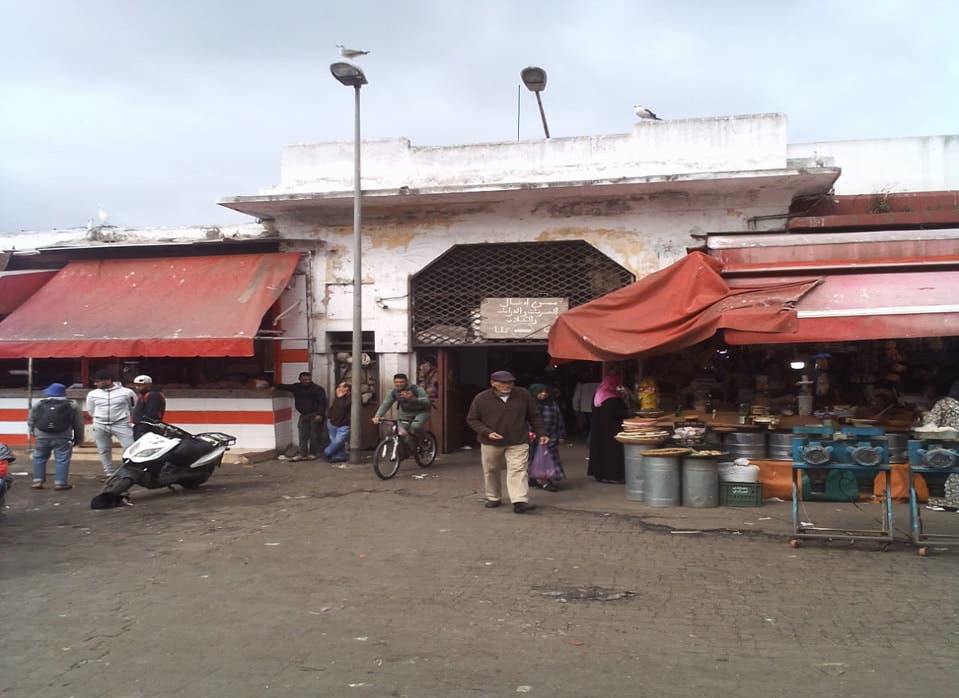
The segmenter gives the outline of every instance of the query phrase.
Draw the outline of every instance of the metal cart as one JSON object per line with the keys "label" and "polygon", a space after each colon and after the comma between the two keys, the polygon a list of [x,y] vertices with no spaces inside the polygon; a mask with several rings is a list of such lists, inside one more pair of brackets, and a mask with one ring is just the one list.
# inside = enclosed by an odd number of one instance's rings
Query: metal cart
{"label": "metal cart", "polygon": [[924,532],[918,500],[914,482],[914,474],[923,475],[931,494],[934,488],[942,487],[949,475],[959,474],[959,442],[940,440],[933,438],[918,440],[909,440],[908,445],[910,528],[912,542],[917,546],[917,552],[921,557],[928,554],[928,544],[934,544],[938,546],[959,546],[959,535],[947,534],[933,534]]}
{"label": "metal cart", "polygon": [[[794,427],[792,445],[793,474],[792,491],[792,518],[793,528],[790,546],[798,548],[802,539],[872,540],[880,542],[885,550],[893,541],[893,521],[891,489],[891,469],[888,445],[883,430],[872,427],[844,427],[838,432],[825,427]],[[848,472],[854,475],[875,475],[881,472],[886,473],[885,494],[881,529],[837,529],[813,526],[802,526],[799,517],[799,505],[804,471],[823,470],[829,473]]]}

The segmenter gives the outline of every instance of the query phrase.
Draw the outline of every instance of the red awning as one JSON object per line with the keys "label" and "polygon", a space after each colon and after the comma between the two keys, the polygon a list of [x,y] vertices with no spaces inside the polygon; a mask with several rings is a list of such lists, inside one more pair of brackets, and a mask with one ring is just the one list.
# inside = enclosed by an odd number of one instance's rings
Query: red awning
{"label": "red awning", "polygon": [[48,270],[38,271],[33,270],[29,271],[0,271],[0,317],[11,313],[55,275],[57,270]]}
{"label": "red awning", "polygon": [[[725,340],[730,344],[797,343],[950,336],[959,336],[959,270],[930,270],[926,271],[891,271],[879,273],[853,274],[834,273],[823,276],[821,284],[800,300],[796,307],[797,323],[785,332],[770,334],[751,331],[747,328],[726,329]],[[791,277],[767,277],[760,279],[729,279],[731,287],[759,282],[777,283]]]}
{"label": "red awning", "polygon": [[299,254],[248,254],[215,256],[71,262],[0,324],[0,358],[171,356],[253,356],[253,339],[267,310],[283,292],[299,260]]}
{"label": "red awning", "polygon": [[817,279],[785,280],[774,282],[749,280],[732,289],[721,275],[722,262],[699,252],[694,252],[672,265],[647,276],[635,283],[568,311],[558,317],[549,333],[549,354],[556,360],[612,361],[668,353],[705,340],[721,329],[729,328],[777,333],[794,328],[797,322],[793,305],[819,283]]}

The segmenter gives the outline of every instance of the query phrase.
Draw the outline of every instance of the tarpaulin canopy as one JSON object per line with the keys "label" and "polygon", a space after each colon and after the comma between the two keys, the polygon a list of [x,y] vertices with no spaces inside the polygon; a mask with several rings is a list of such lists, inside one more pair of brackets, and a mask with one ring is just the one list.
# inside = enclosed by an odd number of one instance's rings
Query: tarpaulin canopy
{"label": "tarpaulin canopy", "polygon": [[50,270],[32,271],[0,271],[0,316],[10,314],[57,273],[57,270]]}
{"label": "tarpaulin canopy", "polygon": [[797,321],[794,305],[819,283],[818,279],[746,282],[732,289],[721,274],[723,263],[700,252],[693,252],[675,263],[632,284],[561,314],[550,329],[548,350],[552,358],[559,360],[612,361],[663,354],[689,346],[709,338],[719,330],[731,328],[756,332],[783,332],[795,327]]}
{"label": "tarpaulin canopy", "polygon": [[0,358],[47,357],[253,356],[253,339],[267,310],[282,294],[299,260],[299,255],[278,253],[144,259],[119,259],[71,262],[0,323]]}
{"label": "tarpaulin canopy", "polygon": [[[800,300],[796,307],[797,324],[787,330],[771,334],[739,328],[725,330],[725,341],[730,344],[756,344],[845,341],[902,338],[959,336],[959,269],[945,269],[915,271],[906,269],[901,271],[885,271],[873,273],[850,273],[846,270],[823,274],[821,284]],[[759,279],[730,279],[729,284],[781,283],[785,277],[767,277]]]}

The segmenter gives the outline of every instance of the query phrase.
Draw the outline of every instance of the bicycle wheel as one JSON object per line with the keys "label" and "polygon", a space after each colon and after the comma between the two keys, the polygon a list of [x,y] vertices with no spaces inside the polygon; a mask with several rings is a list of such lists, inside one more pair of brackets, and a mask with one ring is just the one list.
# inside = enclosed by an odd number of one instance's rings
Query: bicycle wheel
{"label": "bicycle wheel", "polygon": [[390,436],[383,439],[377,444],[373,459],[373,468],[376,475],[381,479],[386,480],[395,476],[399,468],[400,462],[400,454],[399,441],[396,437]]}
{"label": "bicycle wheel", "polygon": [[431,466],[435,460],[437,452],[437,443],[434,435],[429,432],[425,432],[420,438],[417,446],[414,450],[414,458],[418,465],[423,468]]}

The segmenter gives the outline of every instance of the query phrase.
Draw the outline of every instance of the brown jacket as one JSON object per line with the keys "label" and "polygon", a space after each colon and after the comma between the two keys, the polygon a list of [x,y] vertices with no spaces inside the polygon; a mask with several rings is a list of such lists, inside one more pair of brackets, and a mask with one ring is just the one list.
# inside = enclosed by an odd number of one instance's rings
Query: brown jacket
{"label": "brown jacket", "polygon": [[[514,387],[505,403],[497,394],[494,389],[490,388],[478,394],[471,404],[466,420],[471,429],[477,433],[479,440],[482,444],[501,446],[528,444],[529,425],[538,437],[544,434],[543,424],[536,401],[525,388]],[[505,437],[500,440],[489,439],[488,434],[495,432]]]}

